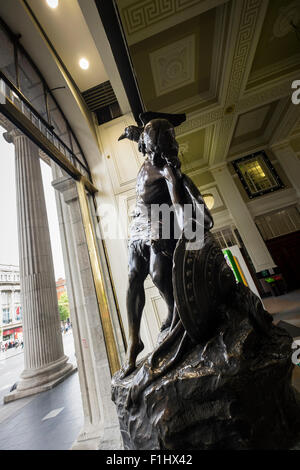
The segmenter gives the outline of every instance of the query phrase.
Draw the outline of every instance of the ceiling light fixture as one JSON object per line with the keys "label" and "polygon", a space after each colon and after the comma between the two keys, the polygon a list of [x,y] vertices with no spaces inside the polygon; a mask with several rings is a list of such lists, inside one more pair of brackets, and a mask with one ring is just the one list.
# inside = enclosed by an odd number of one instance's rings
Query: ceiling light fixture
{"label": "ceiling light fixture", "polygon": [[57,8],[58,4],[58,0],[46,0],[49,7],[53,9],[56,8]]}
{"label": "ceiling light fixture", "polygon": [[214,197],[212,194],[208,193],[209,194],[203,194],[202,196],[207,207],[210,211],[213,207],[215,202]]}
{"label": "ceiling light fixture", "polygon": [[87,59],[83,58],[81,58],[79,62],[80,67],[85,70],[89,68],[89,61]]}

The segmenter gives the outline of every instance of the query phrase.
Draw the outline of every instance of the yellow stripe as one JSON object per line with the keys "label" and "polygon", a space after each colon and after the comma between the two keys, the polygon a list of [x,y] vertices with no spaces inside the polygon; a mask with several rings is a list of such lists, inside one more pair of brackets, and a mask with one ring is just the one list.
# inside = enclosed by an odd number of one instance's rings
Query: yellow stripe
{"label": "yellow stripe", "polygon": [[234,259],[239,272],[243,281],[244,285],[246,285],[248,288],[248,285],[244,275],[237,259],[234,255],[233,257]]}

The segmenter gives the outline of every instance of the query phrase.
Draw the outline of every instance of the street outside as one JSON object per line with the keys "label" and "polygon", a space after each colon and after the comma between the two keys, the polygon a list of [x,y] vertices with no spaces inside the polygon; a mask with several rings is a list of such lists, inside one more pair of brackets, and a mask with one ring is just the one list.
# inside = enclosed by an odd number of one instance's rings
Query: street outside
{"label": "street outside", "polygon": [[[23,350],[20,345],[18,348],[13,348],[9,349],[5,352],[0,352],[0,406],[3,405],[3,397],[8,394],[11,388],[15,383],[19,381],[20,375],[24,369],[24,348]],[[64,351],[65,355],[69,356],[69,362],[76,364],[76,360],[74,348],[73,334],[72,329],[69,329],[67,333],[62,334],[63,339]]]}

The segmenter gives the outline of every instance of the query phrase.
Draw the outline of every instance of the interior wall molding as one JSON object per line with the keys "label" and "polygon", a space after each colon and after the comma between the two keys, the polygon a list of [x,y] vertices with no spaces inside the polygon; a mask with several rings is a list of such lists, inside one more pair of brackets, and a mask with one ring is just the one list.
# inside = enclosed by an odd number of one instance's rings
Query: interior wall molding
{"label": "interior wall molding", "polygon": [[229,0],[168,0],[167,2],[162,0],[144,0],[136,2],[135,0],[122,0],[117,2],[123,20],[129,46],[146,39],[151,36],[190,19],[227,2]]}

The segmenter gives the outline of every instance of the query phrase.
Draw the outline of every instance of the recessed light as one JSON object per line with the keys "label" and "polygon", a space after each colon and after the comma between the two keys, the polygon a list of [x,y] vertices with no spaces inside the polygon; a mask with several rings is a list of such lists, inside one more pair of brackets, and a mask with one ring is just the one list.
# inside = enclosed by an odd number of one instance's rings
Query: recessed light
{"label": "recessed light", "polygon": [[83,58],[81,58],[79,62],[80,67],[85,70],[89,68],[89,61],[87,59]]}
{"label": "recessed light", "polygon": [[53,8],[51,9],[57,8],[58,4],[58,0],[46,0],[49,7]]}

